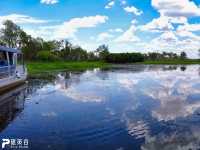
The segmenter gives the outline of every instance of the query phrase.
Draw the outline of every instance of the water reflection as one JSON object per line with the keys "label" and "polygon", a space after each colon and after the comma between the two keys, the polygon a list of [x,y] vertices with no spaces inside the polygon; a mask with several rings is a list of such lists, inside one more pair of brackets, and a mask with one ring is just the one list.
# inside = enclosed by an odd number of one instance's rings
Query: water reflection
{"label": "water reflection", "polygon": [[184,71],[188,68],[186,66],[182,66],[180,67],[181,71]]}
{"label": "water reflection", "polygon": [[23,111],[24,107],[24,103],[26,96],[25,98],[26,93],[25,88],[26,90],[27,85],[23,85],[4,94],[0,96],[0,131],[4,130],[10,122],[11,122]]}
{"label": "water reflection", "polygon": [[176,132],[169,135],[161,134],[158,136],[154,136],[152,137],[150,136],[146,138],[145,143],[141,147],[142,150],[160,150],[158,149],[162,148],[162,150],[196,150],[200,149],[200,131],[198,127],[196,128],[192,128],[191,130],[187,130],[183,132]]}
{"label": "water reflection", "polygon": [[[99,149],[117,150],[115,149],[132,150],[148,149],[159,150],[161,146],[164,149],[192,149],[199,148],[199,143],[200,107],[200,77],[199,73],[200,67],[197,65],[188,66],[154,65],[130,65],[124,66],[116,65],[112,69],[104,70],[97,69],[80,72],[65,72],[55,73],[33,77],[29,80],[29,84],[25,94],[26,96],[25,107],[23,107],[20,118],[15,121],[9,121],[10,126],[3,130],[0,137],[7,135],[28,137],[33,142],[32,149],[56,149],[59,142],[59,149],[79,150],[80,149]],[[26,122],[23,126],[20,122]]]}

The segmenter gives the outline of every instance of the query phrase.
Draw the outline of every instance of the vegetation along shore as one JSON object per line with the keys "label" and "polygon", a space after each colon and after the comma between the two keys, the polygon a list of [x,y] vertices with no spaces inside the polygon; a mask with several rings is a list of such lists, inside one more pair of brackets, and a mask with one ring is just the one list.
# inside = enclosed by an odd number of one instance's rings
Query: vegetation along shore
{"label": "vegetation along shore", "polygon": [[80,71],[88,69],[99,68],[104,68],[109,67],[109,64],[107,63],[102,62],[98,61],[86,62],[87,61],[77,62],[68,62],[58,61],[56,62],[28,62],[27,65],[28,71],[30,74],[34,74],[43,72],[56,71],[65,70],[76,71]]}

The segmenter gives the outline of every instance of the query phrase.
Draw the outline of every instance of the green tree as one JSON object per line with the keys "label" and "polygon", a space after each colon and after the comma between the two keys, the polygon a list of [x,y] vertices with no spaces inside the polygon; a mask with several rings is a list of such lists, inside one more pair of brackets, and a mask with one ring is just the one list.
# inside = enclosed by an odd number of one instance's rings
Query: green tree
{"label": "green tree", "polygon": [[71,58],[70,54],[71,56],[71,52],[73,48],[72,49],[72,44],[68,41],[67,40],[63,40],[62,42],[61,40],[61,45],[65,46],[63,48],[62,50],[61,48],[60,55],[63,60],[70,60]]}
{"label": "green tree", "polygon": [[59,57],[58,57],[54,54],[52,53],[54,52],[46,51],[41,51],[37,53],[37,58],[38,60],[47,61],[55,61],[60,60]]}
{"label": "green tree", "polygon": [[187,58],[187,54],[183,51],[182,53],[181,51],[180,58],[182,59],[186,59]]}
{"label": "green tree", "polygon": [[15,24],[11,21],[10,20],[6,20],[3,24],[4,25],[4,29],[3,27],[0,32],[1,32],[1,37],[0,37],[2,41],[2,42],[6,44],[6,46],[13,48],[17,47],[19,43],[18,44],[19,40],[19,37],[20,27]]}
{"label": "green tree", "polygon": [[159,55],[161,54],[154,52],[150,52],[152,53],[148,53],[148,58],[151,60],[158,60],[159,59]]}
{"label": "green tree", "polygon": [[42,45],[42,49],[48,51],[56,51],[60,50],[61,46],[61,42],[59,41],[54,40],[52,41],[45,41],[41,42],[44,43]]}
{"label": "green tree", "polygon": [[140,62],[144,61],[144,55],[143,55],[140,53],[111,53],[107,56],[106,60],[107,62],[114,63],[131,63]]}
{"label": "green tree", "polygon": [[0,38],[0,46],[6,46],[6,45]]}
{"label": "green tree", "polygon": [[22,31],[24,30],[19,30],[19,37],[20,39],[19,44],[19,48],[21,48],[26,47],[30,39],[30,36],[27,35],[26,32]]}
{"label": "green tree", "polygon": [[106,58],[109,54],[109,50],[108,46],[103,44],[104,45],[100,45],[96,50],[96,51],[98,54],[100,59],[102,60],[106,60]]}

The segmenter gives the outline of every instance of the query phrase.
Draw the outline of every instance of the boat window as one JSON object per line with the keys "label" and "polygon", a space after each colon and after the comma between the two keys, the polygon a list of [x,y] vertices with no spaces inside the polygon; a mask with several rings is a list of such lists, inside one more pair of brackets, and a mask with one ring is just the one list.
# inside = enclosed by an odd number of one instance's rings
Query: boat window
{"label": "boat window", "polygon": [[8,66],[8,62],[6,58],[6,52],[2,51],[0,51],[0,67]]}

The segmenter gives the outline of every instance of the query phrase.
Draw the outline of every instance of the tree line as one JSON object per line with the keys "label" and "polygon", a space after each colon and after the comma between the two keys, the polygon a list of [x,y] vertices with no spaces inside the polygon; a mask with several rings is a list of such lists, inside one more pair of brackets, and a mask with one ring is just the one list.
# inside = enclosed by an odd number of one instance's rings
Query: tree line
{"label": "tree line", "polygon": [[57,41],[59,40],[46,41],[41,38],[34,38],[30,35],[25,32],[17,25],[8,19],[7,21],[3,22],[4,28],[0,29],[0,45],[6,46],[12,48],[18,48],[22,50],[24,55],[25,60],[32,61],[94,61],[99,60],[114,63],[141,62],[145,60],[149,60],[178,59],[186,59],[187,57],[186,53],[182,51],[179,56],[175,53],[162,52],[164,53],[153,52],[147,54],[137,53],[110,53],[107,45],[100,45],[97,49],[92,52],[89,52],[79,46],[75,46],[67,40],[63,40]]}
{"label": "tree line", "polygon": [[88,52],[79,46],[75,46],[70,43],[70,42],[66,40],[62,40],[58,41],[59,40],[45,41],[44,39],[40,38],[35,38],[25,32],[17,25],[11,21],[9,20],[8,20],[3,23],[4,27],[4,28],[0,29],[0,45],[12,48],[17,48],[21,49],[24,55],[25,60],[34,61],[56,61],[60,60],[69,61],[77,61],[90,60],[94,60],[98,59],[94,54],[93,52]]}

